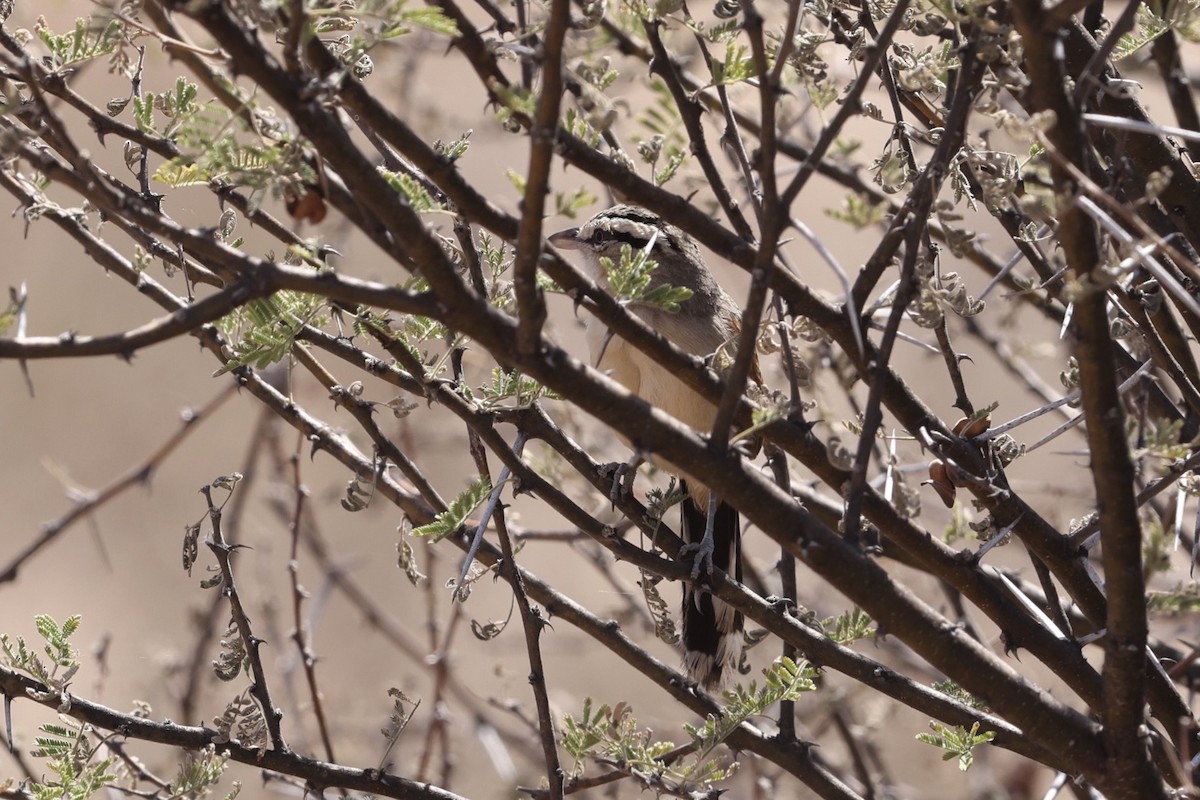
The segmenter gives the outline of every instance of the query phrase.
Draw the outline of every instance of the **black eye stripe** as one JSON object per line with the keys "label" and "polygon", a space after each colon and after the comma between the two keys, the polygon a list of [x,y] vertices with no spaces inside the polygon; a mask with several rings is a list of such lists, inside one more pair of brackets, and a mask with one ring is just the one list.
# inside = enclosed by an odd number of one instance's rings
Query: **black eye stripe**
{"label": "black eye stripe", "polygon": [[649,240],[625,231],[609,230],[598,228],[591,233],[590,241],[594,244],[599,244],[607,242],[616,242],[630,245],[634,250],[644,249],[649,242]]}

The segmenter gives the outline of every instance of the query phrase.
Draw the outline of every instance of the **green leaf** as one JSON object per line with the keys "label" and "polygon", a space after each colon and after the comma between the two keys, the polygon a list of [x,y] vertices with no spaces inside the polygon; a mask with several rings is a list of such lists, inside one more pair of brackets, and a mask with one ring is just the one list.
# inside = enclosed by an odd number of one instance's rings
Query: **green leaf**
{"label": "green leaf", "polygon": [[596,199],[587,189],[580,187],[569,193],[555,192],[555,214],[571,219],[575,219],[579,211],[595,203]]}
{"label": "green leaf", "polygon": [[324,307],[325,299],[318,295],[282,290],[267,298],[252,300],[219,320],[217,324],[230,343],[233,355],[215,375],[223,374],[242,366],[249,365],[262,369],[285,358],[295,342],[295,338],[306,325],[317,320],[318,313]]}
{"label": "green leaf", "polygon": [[479,478],[454,500],[446,510],[438,515],[433,522],[413,529],[412,535],[424,537],[432,537],[435,542],[454,532],[463,525],[473,510],[487,497],[491,490],[490,480]]}
{"label": "green leaf", "polygon": [[97,748],[93,747],[89,735],[91,728],[85,724],[69,721],[64,725],[47,723],[38,729],[47,736],[35,736],[35,748],[31,749],[31,756],[48,759],[47,769],[58,777],[53,781],[37,780],[31,781],[28,786],[29,794],[37,800],[88,800],[102,791],[106,785],[117,779],[109,770],[115,761],[115,756],[93,761]]}
{"label": "green leaf", "polygon": [[1200,609],[1200,587],[1193,583],[1187,586],[1180,584],[1172,591],[1161,592],[1157,591],[1147,593],[1147,612],[1153,614],[1159,614],[1176,615],[1186,613],[1193,613]]}
{"label": "green leaf", "polygon": [[951,697],[959,702],[978,710],[985,710],[987,707],[983,700],[964,689],[955,682],[949,679],[933,683],[932,687],[936,690]]}
{"label": "green leaf", "polygon": [[734,38],[729,38],[726,42],[726,49],[724,62],[713,57],[711,65],[713,85],[726,85],[744,81],[754,76],[755,72],[752,58],[748,54],[749,50],[747,46],[738,44]]}
{"label": "green leaf", "polygon": [[1144,5],[1138,8],[1136,16],[1137,22],[1135,29],[1131,32],[1121,36],[1113,52],[1113,61],[1120,61],[1130,56],[1159,37],[1170,29],[1170,25],[1166,19],[1155,14],[1150,7]]}
{"label": "green leaf", "polygon": [[826,214],[859,230],[877,225],[883,220],[889,205],[884,201],[876,202],[869,197],[857,192],[848,195],[844,200],[841,209],[827,209]]}
{"label": "green leaf", "polygon": [[764,670],[765,685],[760,689],[756,680],[747,685],[738,684],[722,693],[726,706],[722,714],[710,714],[700,728],[685,726],[693,738],[693,743],[697,750],[696,761],[697,769],[710,769],[709,755],[747,719],[768,713],[771,706],[783,700],[797,700],[805,693],[815,690],[816,670],[807,662],[781,657]]}
{"label": "green leaf", "polygon": [[634,251],[629,244],[622,244],[619,263],[605,257],[600,258],[607,279],[618,301],[625,305],[636,304],[660,308],[671,313],[678,312],[680,304],[692,296],[691,289],[660,283],[652,288],[652,278],[658,264],[649,258],[650,246]]}
{"label": "green leaf", "polygon": [[175,777],[170,784],[173,797],[182,798],[192,797],[197,798],[203,797],[220,779],[226,768],[227,758],[216,753],[214,745],[200,751],[186,753]]}
{"label": "green leaf", "polygon": [[574,108],[568,108],[564,115],[564,121],[563,126],[564,130],[579,139],[592,148],[598,148],[601,141],[601,135],[582,115],[578,114]]}
{"label": "green leaf", "polygon": [[197,164],[189,163],[182,159],[176,158],[161,165],[154,171],[153,179],[165,184],[171,188],[177,188],[196,185],[208,185],[208,178]]}
{"label": "green leaf", "polygon": [[134,115],[135,123],[140,131],[145,132],[149,132],[154,130],[154,120],[153,116],[155,96],[153,92],[147,92],[140,96],[134,96],[132,100],[134,109]]}
{"label": "green leaf", "polygon": [[[450,37],[458,36],[458,30],[455,21],[446,15],[440,8],[423,6],[412,8],[405,8],[405,2],[392,4],[392,9],[387,12],[392,15],[382,24],[374,23],[369,8],[365,7],[357,13],[351,11],[349,16],[342,18],[340,30],[348,30],[361,22],[367,30],[362,36],[358,37],[361,41],[360,48],[365,50],[374,41],[383,41],[412,33],[418,27],[434,33]],[[336,17],[325,24],[332,26],[339,22]]]}
{"label": "green leaf", "polygon": [[[140,129],[173,139],[179,146],[180,154],[160,166],[154,173],[154,179],[173,187],[185,186],[217,182],[234,187],[248,187],[255,190],[269,190],[275,197],[304,196],[308,187],[319,183],[305,140],[275,130],[269,137],[262,131],[250,129],[244,121],[214,103],[200,105],[195,102],[196,90],[194,85],[180,79],[176,81],[174,89],[157,96],[146,94],[133,100],[137,122]],[[252,207],[257,207],[262,195],[257,191],[251,195]],[[154,113],[158,112],[168,121],[162,131]]]}
{"label": "green leaf", "polygon": [[874,634],[874,629],[870,627],[873,621],[870,616],[857,607],[837,617],[826,618],[821,624],[821,628],[830,639],[841,645],[848,645],[859,639]]}
{"label": "green leaf", "polygon": [[504,172],[507,178],[520,195],[524,195],[526,190],[526,177],[514,170],[510,168]]}
{"label": "green leaf", "polygon": [[671,313],[678,313],[681,303],[693,296],[693,291],[685,287],[662,284],[652,289],[643,296],[641,303],[647,305],[655,306]]}
{"label": "green leaf", "polygon": [[480,397],[471,396],[482,410],[493,410],[499,407],[508,399],[515,399],[515,408],[527,408],[538,398],[546,396],[554,397],[556,396],[535,380],[515,370],[507,370],[497,367],[491,371],[491,382],[480,387]]}
{"label": "green leaf", "polygon": [[667,162],[661,170],[656,170],[654,174],[654,181],[657,186],[662,186],[672,179],[686,159],[687,153],[681,148],[673,145],[667,148]]}
{"label": "green leaf", "polygon": [[470,137],[474,131],[468,129],[464,134],[454,141],[447,143],[439,139],[434,142],[433,146],[436,152],[449,160],[454,161],[465,155],[469,148]]}
{"label": "green leaf", "polygon": [[402,21],[442,35],[453,37],[457,36],[459,32],[455,21],[446,15],[440,8],[423,6],[402,11],[400,17]]}
{"label": "green leaf", "polygon": [[54,56],[55,68],[59,69],[111,53],[116,49],[124,32],[124,25],[120,20],[112,19],[101,29],[94,28],[95,20],[77,18],[71,32],[63,35],[56,34],[46,26],[40,17],[34,31]]}
{"label": "green leaf", "polygon": [[394,172],[381,167],[377,169],[392,188],[402,195],[411,208],[419,213],[439,211],[444,210],[444,206],[433,198],[426,186],[414,176],[403,172]]}
{"label": "green leaf", "polygon": [[935,721],[930,721],[930,727],[935,733],[920,733],[915,736],[919,741],[946,750],[941,759],[947,761],[957,758],[959,769],[964,772],[969,769],[973,762],[973,747],[993,741],[995,733],[991,731],[979,732],[979,722],[974,722],[969,731],[961,726],[957,726],[953,729]]}

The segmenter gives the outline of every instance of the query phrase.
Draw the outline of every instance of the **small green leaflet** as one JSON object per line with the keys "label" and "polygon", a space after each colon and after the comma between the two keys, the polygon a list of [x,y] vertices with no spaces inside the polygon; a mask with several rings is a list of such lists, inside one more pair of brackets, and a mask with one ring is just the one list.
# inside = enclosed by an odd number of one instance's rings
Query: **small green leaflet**
{"label": "small green leaflet", "polygon": [[454,532],[463,524],[474,509],[487,497],[491,490],[490,480],[479,478],[462,493],[452,501],[447,510],[437,515],[433,522],[413,529],[412,536],[432,537],[435,542]]}

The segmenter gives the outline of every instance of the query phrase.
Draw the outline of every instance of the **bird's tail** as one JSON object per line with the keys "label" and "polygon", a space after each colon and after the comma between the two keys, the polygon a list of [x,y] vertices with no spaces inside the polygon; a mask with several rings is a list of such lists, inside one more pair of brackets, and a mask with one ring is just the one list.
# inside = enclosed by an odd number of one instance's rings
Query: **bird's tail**
{"label": "bird's tail", "polygon": [[[683,591],[682,618],[682,636],[685,653],[684,664],[689,676],[698,683],[710,689],[718,687],[726,674],[725,669],[737,667],[741,658],[744,622],[743,614],[703,589],[686,582]],[[738,512],[730,505],[719,501],[714,518],[712,565],[740,582],[742,578],[740,546],[740,520]],[[707,519],[707,503],[701,504],[688,491],[684,482],[683,491],[681,535],[686,544],[700,544],[705,534]]]}

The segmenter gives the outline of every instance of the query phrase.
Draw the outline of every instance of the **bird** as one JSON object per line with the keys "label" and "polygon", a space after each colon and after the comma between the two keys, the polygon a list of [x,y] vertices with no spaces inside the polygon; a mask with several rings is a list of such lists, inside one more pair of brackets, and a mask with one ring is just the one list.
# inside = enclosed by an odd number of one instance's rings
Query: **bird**
{"label": "bird", "polygon": [[[627,307],[678,347],[706,359],[736,343],[742,316],[737,303],[720,287],[709,270],[694,239],[646,208],[621,204],[597,213],[582,225],[552,234],[547,240],[561,250],[576,251],[589,277],[612,294],[604,259],[619,266],[623,245],[635,252],[644,251],[655,264],[647,291],[663,285],[686,288],[692,293],[673,310],[646,303],[631,302]],[[738,511],[712,494],[709,488],[669,463],[651,456],[652,462],[678,476],[683,494],[680,531],[688,551],[697,551],[691,582],[685,582],[681,612],[684,667],[692,680],[710,690],[719,687],[741,660],[744,621],[743,614],[695,584],[702,558],[741,583],[742,573],[740,519]],[[613,335],[594,315],[585,323],[593,365],[648,402],[702,433],[711,431],[717,407],[632,345]],[[750,377],[761,383],[756,359]]]}

